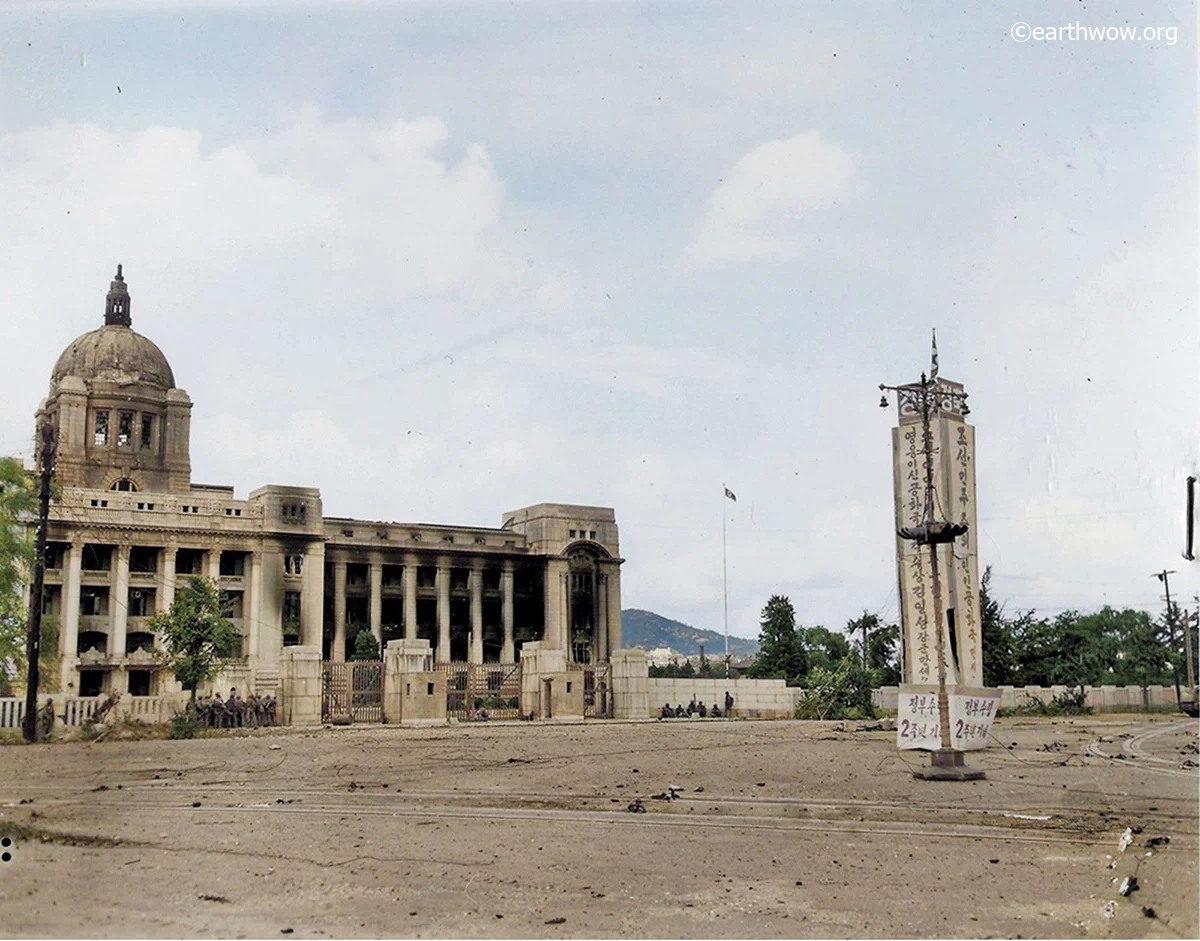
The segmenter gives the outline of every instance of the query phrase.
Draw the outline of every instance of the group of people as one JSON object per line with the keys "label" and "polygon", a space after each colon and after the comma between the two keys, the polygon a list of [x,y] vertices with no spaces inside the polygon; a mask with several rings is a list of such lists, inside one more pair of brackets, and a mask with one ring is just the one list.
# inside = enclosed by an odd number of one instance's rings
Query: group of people
{"label": "group of people", "polygon": [[685,718],[691,718],[696,715],[700,718],[714,717],[712,718],[731,717],[734,703],[734,699],[727,690],[724,696],[724,712],[715,702],[710,708],[702,701],[697,702],[694,697],[686,708],[678,703],[673,709],[669,703],[665,703],[660,714],[660,719]]}
{"label": "group of people", "polygon": [[239,696],[236,688],[231,688],[227,699],[223,699],[220,693],[216,691],[210,696],[202,697],[189,706],[206,726],[216,728],[258,727],[276,725],[276,701],[271,694],[260,697],[254,693],[244,699]]}

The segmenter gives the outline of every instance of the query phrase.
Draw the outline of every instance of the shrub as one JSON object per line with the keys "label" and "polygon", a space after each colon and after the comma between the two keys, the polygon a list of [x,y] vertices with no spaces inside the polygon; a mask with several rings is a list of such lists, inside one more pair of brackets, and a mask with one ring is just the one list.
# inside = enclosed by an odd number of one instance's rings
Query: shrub
{"label": "shrub", "polygon": [[834,670],[819,665],[812,668],[807,676],[805,695],[797,702],[793,717],[800,719],[853,719],[874,718],[875,712],[871,697],[872,691],[869,674],[862,667],[861,662],[852,654],[848,654]]}
{"label": "shrub", "polygon": [[168,739],[191,739],[197,737],[204,727],[199,718],[195,713],[188,711],[181,711],[175,713],[170,721],[169,726]]}

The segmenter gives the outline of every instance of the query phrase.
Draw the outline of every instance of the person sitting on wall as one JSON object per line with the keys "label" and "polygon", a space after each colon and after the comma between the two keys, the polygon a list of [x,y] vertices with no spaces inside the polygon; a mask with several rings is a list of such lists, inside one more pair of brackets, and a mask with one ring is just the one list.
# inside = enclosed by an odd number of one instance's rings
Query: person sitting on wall
{"label": "person sitting on wall", "polygon": [[724,700],[724,713],[726,717],[731,717],[734,704],[734,699],[728,691],[725,691]]}
{"label": "person sitting on wall", "polygon": [[673,718],[675,714],[671,706],[667,702],[662,708],[660,715],[660,719],[669,719]]}
{"label": "person sitting on wall", "polygon": [[697,711],[701,719],[708,716],[708,710],[703,701],[699,701],[697,708]]}
{"label": "person sitting on wall", "polygon": [[696,712],[696,702],[695,697],[690,701],[686,711],[689,718]]}
{"label": "person sitting on wall", "polygon": [[684,718],[688,715],[681,704],[677,704],[674,714],[676,718]]}
{"label": "person sitting on wall", "polygon": [[714,704],[710,712],[710,716],[716,718],[721,718],[721,713],[720,708],[715,704]]}

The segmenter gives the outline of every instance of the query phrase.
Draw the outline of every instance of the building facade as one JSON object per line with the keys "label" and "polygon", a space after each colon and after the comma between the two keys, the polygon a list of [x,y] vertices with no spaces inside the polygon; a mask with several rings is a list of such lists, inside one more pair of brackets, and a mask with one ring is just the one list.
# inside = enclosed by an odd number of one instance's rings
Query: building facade
{"label": "building facade", "polygon": [[620,558],[617,522],[611,508],[544,503],[505,513],[499,527],[469,527],[325,517],[319,488],[267,484],[238,499],[233,488],[191,481],[190,428],[191,403],[156,344],[132,330],[129,291],[119,266],[106,298],[104,323],[71,343],[56,363],[36,423],[53,425],[57,436],[56,480],[62,491],[51,506],[43,612],[59,623],[60,689],[84,696],[109,691],[148,696],[178,688],[160,669],[150,617],[170,607],[180,580],[197,574],[217,582],[241,637],[241,657],[226,671],[245,689],[276,690],[282,652],[289,645],[320,647],[326,660],[343,661],[353,654],[356,633],[368,629],[381,649],[391,639],[427,639],[436,662],[514,663],[529,640],[563,652],[570,663],[600,663],[621,646]]}

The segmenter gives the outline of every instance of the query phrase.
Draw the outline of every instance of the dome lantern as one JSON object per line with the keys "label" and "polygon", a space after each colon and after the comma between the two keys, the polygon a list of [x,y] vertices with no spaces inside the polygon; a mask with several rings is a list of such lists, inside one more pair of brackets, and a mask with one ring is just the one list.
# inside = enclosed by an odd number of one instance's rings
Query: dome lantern
{"label": "dome lantern", "polygon": [[118,264],[116,274],[106,298],[105,325],[131,327],[130,304],[130,297],[122,273],[122,265]]}

